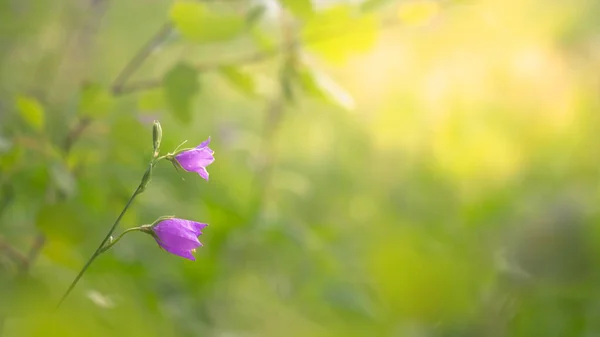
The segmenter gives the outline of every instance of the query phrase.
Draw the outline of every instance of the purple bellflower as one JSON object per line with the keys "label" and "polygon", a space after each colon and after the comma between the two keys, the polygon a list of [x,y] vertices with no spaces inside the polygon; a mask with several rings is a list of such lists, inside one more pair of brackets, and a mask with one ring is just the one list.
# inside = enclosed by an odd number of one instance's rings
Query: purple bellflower
{"label": "purple bellflower", "polygon": [[209,225],[204,223],[200,223],[189,220],[174,218],[166,218],[150,226],[146,231],[154,237],[160,247],[170,253],[190,260],[195,261],[195,258],[192,254],[196,248],[203,246],[198,239],[198,236],[202,234],[202,229]]}
{"label": "purple bellflower", "polygon": [[196,147],[191,149],[184,150],[174,155],[174,163],[176,162],[178,166],[189,172],[196,172],[203,178],[208,181],[209,177],[209,173],[206,169],[207,166],[214,162],[214,151],[208,147],[211,139],[209,138]]}

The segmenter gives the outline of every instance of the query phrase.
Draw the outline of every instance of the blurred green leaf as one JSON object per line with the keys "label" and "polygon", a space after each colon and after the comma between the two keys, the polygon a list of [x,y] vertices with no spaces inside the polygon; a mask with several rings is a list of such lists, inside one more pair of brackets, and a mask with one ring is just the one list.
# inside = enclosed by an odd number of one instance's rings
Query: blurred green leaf
{"label": "blurred green leaf", "polygon": [[359,319],[371,319],[376,317],[373,304],[367,296],[356,287],[349,284],[338,282],[332,282],[331,284],[327,284],[323,289],[322,298],[340,313],[346,314],[348,318]]}
{"label": "blurred green leaf", "polygon": [[5,152],[0,155],[0,168],[7,171],[16,166],[20,161],[23,156],[24,151],[22,147],[17,145],[13,145],[9,150]]}
{"label": "blurred green leaf", "polygon": [[365,0],[367,1],[363,1],[360,5],[360,10],[363,12],[370,12],[375,10],[378,9],[388,3],[393,2],[393,0]]}
{"label": "blurred green leaf", "polygon": [[0,154],[2,154],[8,152],[13,146],[12,142],[8,139],[4,138],[0,136]]}
{"label": "blurred green leaf", "polygon": [[[17,167],[13,167],[10,177],[10,184],[18,186],[17,195],[18,198],[28,198],[34,202],[42,201],[45,197],[45,192],[49,182],[49,170],[47,166],[39,160],[31,160],[33,156],[25,157],[22,158],[29,158],[31,161],[22,160]],[[21,199],[25,201],[29,199]]]}
{"label": "blurred green leaf", "polygon": [[49,241],[58,240],[75,244],[79,243],[84,239],[86,230],[84,224],[82,223],[77,205],[71,202],[62,202],[60,203],[44,205],[37,214],[36,223],[37,228],[48,237]]}
{"label": "blurred green leaf", "polygon": [[239,67],[227,66],[220,68],[220,73],[237,89],[243,93],[250,95],[256,95],[257,84],[254,78],[249,73],[242,70]]}
{"label": "blurred green leaf", "polygon": [[316,71],[306,66],[304,66],[299,72],[299,80],[304,90],[309,94],[318,98],[319,98],[328,103],[333,104],[348,110],[354,110],[354,98],[327,75],[325,73]]}
{"label": "blurred green leaf", "polygon": [[40,131],[44,128],[45,124],[45,114],[44,109],[41,105],[35,98],[21,95],[16,98],[16,104],[22,118],[32,127],[38,131]]}
{"label": "blurred green leaf", "polygon": [[288,102],[293,102],[295,98],[295,86],[298,80],[298,73],[295,67],[295,62],[288,60],[281,69],[279,75],[279,80],[283,95]]}
{"label": "blurred green leaf", "polygon": [[178,31],[186,38],[195,42],[216,42],[229,40],[234,38],[241,34],[245,29],[245,22],[243,17],[237,15],[212,12],[205,3],[197,2],[175,2],[170,11],[170,17]]}
{"label": "blurred green leaf", "polygon": [[73,175],[64,164],[56,162],[51,167],[50,172],[50,176],[52,180],[56,185],[60,191],[64,193],[68,197],[72,196],[76,193],[77,187],[77,181]]}
{"label": "blurred green leaf", "polygon": [[182,123],[189,123],[192,119],[192,101],[194,96],[198,91],[200,87],[197,71],[190,65],[184,63],[180,63],[175,66],[165,75],[164,82],[164,89],[165,99],[175,117]]}
{"label": "blurred green leaf", "polygon": [[312,0],[280,0],[280,3],[292,13],[299,18],[305,20],[310,19],[315,13],[312,3]]}
{"label": "blurred green leaf", "polygon": [[344,62],[352,53],[368,51],[375,43],[378,29],[376,18],[370,14],[360,14],[354,7],[347,5],[339,5],[328,9],[311,18],[301,32],[302,40],[307,50],[317,53],[327,60],[334,62]]}
{"label": "blurred green leaf", "polygon": [[50,260],[57,264],[62,265],[74,269],[81,268],[82,263],[81,258],[76,252],[73,248],[75,242],[69,242],[59,238],[53,238],[43,247],[42,254]]}
{"label": "blurred green leaf", "polygon": [[109,113],[114,103],[112,96],[108,90],[96,83],[85,83],[81,90],[81,97],[79,105],[79,113],[84,116],[96,118],[104,116]]}
{"label": "blurred green leaf", "polygon": [[259,28],[255,26],[250,30],[250,34],[252,38],[258,47],[263,51],[271,51],[275,49],[276,45],[274,39]]}
{"label": "blurred green leaf", "polygon": [[14,201],[16,193],[15,194],[15,189],[13,185],[7,184],[3,184],[5,185],[0,185],[0,215],[2,215],[3,214],[5,209]]}
{"label": "blurred green leaf", "polygon": [[252,27],[259,22],[264,15],[266,11],[266,7],[264,5],[260,4],[253,7],[253,8],[249,10],[246,16],[246,22],[247,26]]}
{"label": "blurred green leaf", "polygon": [[153,112],[158,110],[162,110],[165,106],[165,96],[163,91],[159,89],[160,90],[150,90],[142,93],[138,101],[138,110],[145,112]]}

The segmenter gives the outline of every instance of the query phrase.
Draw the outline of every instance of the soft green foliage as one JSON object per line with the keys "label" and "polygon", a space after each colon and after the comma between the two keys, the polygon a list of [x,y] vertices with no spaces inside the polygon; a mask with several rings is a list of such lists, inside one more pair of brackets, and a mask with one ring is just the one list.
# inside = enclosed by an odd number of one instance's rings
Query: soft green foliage
{"label": "soft green foliage", "polygon": [[81,115],[93,118],[99,118],[104,116],[110,112],[114,100],[111,96],[110,92],[99,84],[95,83],[85,83],[82,87],[80,101],[78,110]]}
{"label": "soft green foliage", "polygon": [[[598,98],[600,6],[597,1],[488,0],[466,1],[400,0],[334,1],[280,1],[285,15],[263,1],[81,0],[40,1],[22,0],[0,3],[0,290],[0,337],[45,336],[265,336],[347,336],[477,337],[482,336],[599,336],[598,303],[600,292],[600,192],[598,188],[600,104]],[[166,214],[207,223],[194,263],[166,253],[145,233],[129,233],[93,264],[58,312],[54,307],[74,277],[99,244],[139,182],[152,155],[154,119],[162,123],[161,155],[172,151],[185,140],[190,148],[211,137],[216,160],[209,167],[209,183],[194,174],[176,171],[168,161],[158,162],[145,192],[137,197],[115,232],[149,223]],[[151,39],[159,27],[167,27],[157,39]]]}
{"label": "soft green foliage", "polygon": [[192,41],[201,43],[208,42],[216,42],[229,40],[241,34],[245,27],[244,19],[238,15],[225,13],[225,14],[213,12],[209,9],[207,5],[201,2],[187,2],[175,1],[170,11],[170,17],[178,30],[184,37]]}
{"label": "soft green foliage", "polygon": [[342,88],[333,80],[329,76],[318,70],[312,69],[305,65],[299,72],[299,81],[306,92],[310,95],[314,96],[327,102],[348,110],[352,110],[354,107],[354,102],[352,96]]}
{"label": "soft green foliage", "polygon": [[338,5],[327,9],[319,15],[311,18],[303,28],[302,33],[302,39],[307,45],[307,49],[315,52],[324,58],[333,62],[340,62],[345,61],[352,53],[368,51],[374,44],[377,36],[378,24],[375,17],[370,14],[361,14],[358,9],[348,5]]}
{"label": "soft green foliage", "polygon": [[192,107],[194,95],[198,92],[200,86],[197,71],[191,66],[184,63],[180,63],[175,66],[165,75],[163,84],[165,99],[175,117],[184,123],[189,123],[192,119]]}
{"label": "soft green foliage", "polygon": [[225,66],[220,68],[220,72],[232,85],[243,93],[252,96],[258,94],[257,89],[257,84],[255,78],[248,72],[238,68],[231,66]]}
{"label": "soft green foliage", "polygon": [[310,19],[315,13],[313,6],[313,0],[282,0],[280,3],[287,9],[296,16],[301,19],[306,20]]}
{"label": "soft green foliage", "polygon": [[41,131],[45,125],[45,114],[44,109],[41,105],[35,98],[24,96],[18,96],[16,99],[16,104],[17,108],[21,115],[24,121],[37,131]]}

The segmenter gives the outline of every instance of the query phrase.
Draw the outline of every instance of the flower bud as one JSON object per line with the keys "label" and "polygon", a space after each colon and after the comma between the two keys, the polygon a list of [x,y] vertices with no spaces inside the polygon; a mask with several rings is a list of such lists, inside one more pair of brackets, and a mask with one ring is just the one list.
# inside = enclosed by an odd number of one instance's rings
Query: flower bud
{"label": "flower bud", "polygon": [[140,184],[138,190],[140,193],[144,191],[147,185],[151,179],[153,166],[154,165],[150,164],[147,169],[143,176]]}
{"label": "flower bud", "polygon": [[154,157],[158,156],[160,148],[161,141],[162,139],[162,131],[161,124],[156,119],[153,124],[153,141],[154,153]]}

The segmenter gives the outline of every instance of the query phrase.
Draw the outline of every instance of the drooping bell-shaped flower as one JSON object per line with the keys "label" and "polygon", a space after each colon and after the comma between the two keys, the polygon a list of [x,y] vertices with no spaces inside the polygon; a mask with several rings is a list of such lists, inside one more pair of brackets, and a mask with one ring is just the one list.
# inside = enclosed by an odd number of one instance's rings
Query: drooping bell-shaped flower
{"label": "drooping bell-shaped flower", "polygon": [[214,161],[214,151],[208,147],[211,139],[209,138],[196,147],[191,149],[185,150],[175,155],[174,159],[180,167],[189,172],[196,172],[207,181],[209,178],[209,174],[205,167],[209,165]]}
{"label": "drooping bell-shaped flower", "polygon": [[160,247],[172,254],[194,261],[195,257],[192,254],[196,248],[202,246],[198,238],[202,233],[202,229],[209,225],[203,223],[199,223],[194,221],[176,218],[167,218],[158,221],[149,227],[147,231],[155,238]]}

